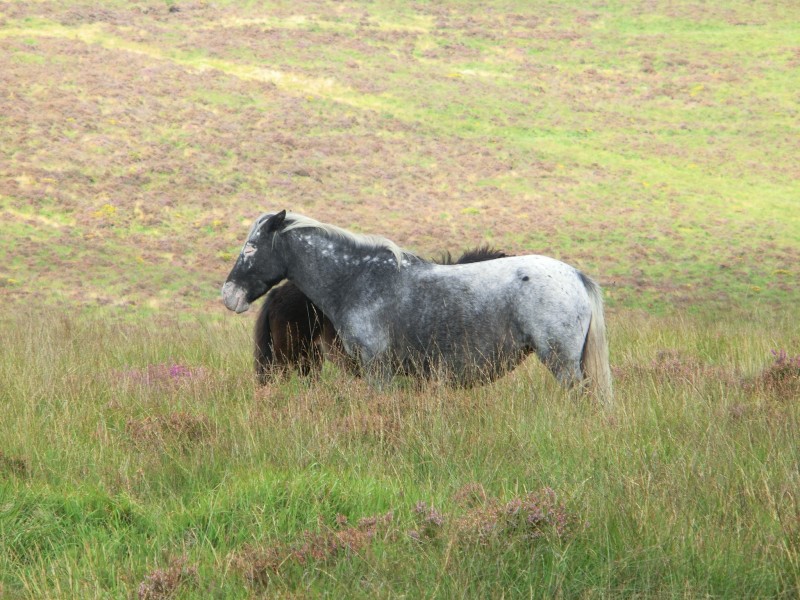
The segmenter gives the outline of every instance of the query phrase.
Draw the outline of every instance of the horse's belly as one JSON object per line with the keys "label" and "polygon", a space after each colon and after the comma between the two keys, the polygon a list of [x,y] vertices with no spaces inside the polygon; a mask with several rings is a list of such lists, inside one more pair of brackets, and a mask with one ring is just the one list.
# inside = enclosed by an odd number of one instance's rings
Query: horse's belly
{"label": "horse's belly", "polygon": [[402,369],[406,374],[429,378],[443,379],[465,385],[491,381],[514,369],[532,350],[516,342],[510,335],[505,343],[498,343],[487,346],[483,344],[479,347],[469,335],[453,336],[446,341],[428,340],[428,344],[404,344],[401,363]]}

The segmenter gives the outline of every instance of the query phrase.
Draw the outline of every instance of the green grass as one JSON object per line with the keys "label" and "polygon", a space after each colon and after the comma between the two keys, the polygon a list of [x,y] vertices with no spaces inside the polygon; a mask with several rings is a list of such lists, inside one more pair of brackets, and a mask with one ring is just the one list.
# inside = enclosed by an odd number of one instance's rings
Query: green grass
{"label": "green grass", "polygon": [[[0,255],[0,554],[0,598],[489,597],[796,597],[800,592],[797,448],[799,374],[771,353],[800,354],[800,330],[794,317],[800,273],[796,96],[798,7],[795,2],[615,3],[491,1],[486,3],[322,2],[104,2],[102,7],[76,2],[16,3],[0,9]],[[463,391],[401,382],[382,393],[327,366],[319,380],[288,379],[258,389],[251,378],[251,319],[224,313],[218,290],[256,214],[286,207],[359,232],[382,234],[427,256],[488,243],[511,253],[544,253],[574,264],[603,283],[617,399],[608,412],[564,392],[534,360],[492,385]],[[550,516],[538,530],[523,525],[534,502]]]}
{"label": "green grass", "polygon": [[[236,321],[191,321],[178,325],[113,324],[106,318],[66,317],[8,321],[0,372],[6,413],[0,430],[2,585],[7,596],[129,596],[158,569],[188,570],[176,587],[188,597],[201,591],[219,597],[300,593],[369,596],[430,595],[434,597],[543,594],[586,595],[791,596],[799,584],[796,510],[791,489],[798,456],[795,436],[799,415],[796,397],[765,385],[774,338],[743,323],[702,326],[686,321],[645,318],[612,322],[617,403],[609,412],[562,392],[540,366],[532,363],[494,385],[461,391],[432,386],[417,392],[400,386],[381,394],[328,368],[318,381],[296,380],[255,388],[246,354],[250,333]],[[491,507],[552,487],[571,527],[560,533],[548,530],[534,540],[509,525],[480,542],[477,527],[490,521]],[[394,517],[350,550],[331,550],[330,537],[364,518],[391,512]],[[440,512],[444,521],[419,542],[409,535],[427,522],[414,510],[420,500]],[[776,323],[788,340],[800,337],[796,323]],[[469,484],[481,490],[471,506],[458,497]],[[325,551],[304,556],[301,548],[316,539]],[[266,566],[270,552],[284,553],[274,570]],[[165,366],[184,364],[183,375],[170,376]],[[337,525],[337,515],[344,515],[350,525]]]}

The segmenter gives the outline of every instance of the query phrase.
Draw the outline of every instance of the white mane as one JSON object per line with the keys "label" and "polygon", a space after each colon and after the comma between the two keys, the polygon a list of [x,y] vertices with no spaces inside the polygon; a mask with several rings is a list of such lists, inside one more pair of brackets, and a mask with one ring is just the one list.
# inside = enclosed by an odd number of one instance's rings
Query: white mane
{"label": "white mane", "polygon": [[286,218],[289,222],[282,231],[289,231],[294,229],[309,228],[318,229],[331,236],[335,236],[346,240],[359,247],[372,249],[376,248],[389,250],[395,258],[399,266],[405,256],[416,257],[416,255],[403,249],[390,240],[381,236],[373,235],[357,234],[336,226],[319,222],[311,218],[297,213],[287,212]]}

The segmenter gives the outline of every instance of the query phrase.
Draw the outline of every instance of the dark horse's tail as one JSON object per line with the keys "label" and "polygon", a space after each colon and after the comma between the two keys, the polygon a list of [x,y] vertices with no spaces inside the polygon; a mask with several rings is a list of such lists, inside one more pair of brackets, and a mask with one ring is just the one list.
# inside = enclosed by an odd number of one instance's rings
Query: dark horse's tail
{"label": "dark horse's tail", "polygon": [[273,351],[272,336],[269,315],[270,302],[269,296],[263,303],[255,325],[254,336],[255,345],[254,350],[254,366],[257,377],[260,384],[265,385],[269,371],[274,359]]}

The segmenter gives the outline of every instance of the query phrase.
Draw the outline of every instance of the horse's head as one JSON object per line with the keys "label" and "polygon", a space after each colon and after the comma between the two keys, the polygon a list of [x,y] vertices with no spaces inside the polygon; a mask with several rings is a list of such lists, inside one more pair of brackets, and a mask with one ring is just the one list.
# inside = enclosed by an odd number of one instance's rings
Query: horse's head
{"label": "horse's head", "polygon": [[222,299],[227,308],[238,313],[246,311],[251,303],[266,293],[266,292],[286,277],[286,266],[279,253],[274,251],[275,237],[283,225],[286,214],[285,210],[275,214],[265,214],[255,221],[239,256],[222,289]]}

